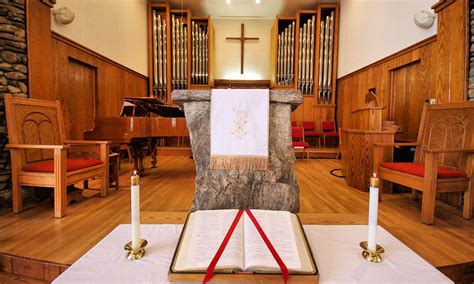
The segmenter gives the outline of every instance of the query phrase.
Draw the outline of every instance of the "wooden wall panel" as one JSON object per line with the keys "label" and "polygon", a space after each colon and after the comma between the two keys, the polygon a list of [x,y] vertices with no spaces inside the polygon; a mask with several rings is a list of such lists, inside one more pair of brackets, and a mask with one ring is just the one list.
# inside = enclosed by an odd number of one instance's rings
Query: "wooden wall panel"
{"label": "wooden wall panel", "polygon": [[304,96],[303,104],[298,107],[292,114],[292,120],[297,122],[298,126],[302,126],[302,121],[314,121],[315,125],[316,131],[321,131],[321,121],[330,121],[335,120],[334,113],[335,105],[330,105],[316,104],[314,96]]}
{"label": "wooden wall panel", "polygon": [[[428,98],[435,98],[437,103],[452,102],[457,102],[466,100],[468,54],[467,35],[467,24],[468,20],[467,5],[467,0],[445,1],[441,0],[438,4],[433,7],[438,14],[438,34],[352,73],[337,80],[338,96],[337,94],[338,114],[337,120],[343,128],[357,128],[353,121],[351,114],[354,110],[364,107],[364,97],[369,88],[375,88],[382,106],[386,107],[383,113],[383,120],[390,120],[390,99],[396,86],[404,86],[415,103],[411,107],[405,120],[415,123],[419,121],[419,115],[411,115],[417,112],[421,112],[422,107],[421,102]],[[418,62],[416,70],[404,79],[398,76],[396,84],[391,82],[398,69]]]}
{"label": "wooden wall panel", "polygon": [[[52,33],[52,38],[53,84],[54,88],[53,95],[49,99],[59,99],[64,105],[80,105],[83,96],[90,96],[90,98],[96,98],[96,110],[91,110],[89,116],[70,115],[73,111],[65,113],[66,125],[72,125],[71,120],[78,120],[73,124],[84,127],[90,124],[90,120],[94,118],[94,112],[99,116],[119,116],[124,97],[148,96],[148,78],[136,72],[106,58],[56,33]],[[84,72],[79,68],[71,68],[70,61],[72,61],[82,66],[87,66],[95,71],[95,92],[93,95],[89,94],[92,89],[87,90],[71,90],[76,86],[71,79],[83,75],[75,73]],[[80,133],[84,129],[74,129],[74,133]],[[66,133],[72,133],[69,129]],[[70,138],[79,138],[77,137],[67,137]]]}
{"label": "wooden wall panel", "polygon": [[[467,42],[468,35],[467,31],[468,21],[468,14],[467,12],[468,0],[458,0],[449,2],[447,6],[438,11],[438,35],[437,56],[439,60],[435,66],[435,75],[436,80],[435,87],[436,97],[439,98],[439,102],[444,102],[461,101],[466,100],[467,92],[467,76],[468,68],[467,51],[468,47]],[[447,2],[442,0],[439,3]]]}
{"label": "wooden wall panel", "polygon": [[[346,76],[337,81],[338,90],[337,101],[338,108],[337,113],[337,119],[340,126],[345,129],[359,129],[359,123],[353,112],[366,106],[365,101],[365,97],[369,89],[375,88],[381,106],[384,107],[382,114],[382,120],[391,120],[390,114],[391,100],[397,100],[392,96],[397,95],[397,87],[403,86],[404,91],[408,91],[410,98],[415,102],[419,102],[427,98],[435,98],[439,100],[434,91],[435,85],[433,65],[437,60],[435,55],[437,42],[435,35],[417,44],[381,61]],[[420,103],[414,105],[406,114],[404,120],[416,125],[410,127],[418,128],[419,122],[419,118],[423,105]],[[409,70],[410,76],[400,76],[413,65],[416,65],[416,70]]]}
{"label": "wooden wall panel", "polygon": [[[397,133],[396,139],[400,141],[416,141],[418,136],[419,124],[417,122],[421,121],[421,113],[418,106],[422,106],[426,100],[430,98],[431,93],[423,91],[421,84],[417,84],[418,79],[421,78],[420,60],[414,62],[390,71],[390,81],[391,81],[389,97],[389,114],[388,119],[393,121],[402,129],[401,133]],[[412,96],[415,92],[418,96]]]}
{"label": "wooden wall panel", "polygon": [[28,67],[28,89],[29,97],[33,98],[51,100],[53,99],[53,86],[52,82],[53,76],[52,69],[51,50],[52,41],[51,36],[51,31],[50,27],[51,23],[51,6],[39,0],[30,0],[26,2],[27,17]]}
{"label": "wooden wall panel", "polygon": [[94,67],[71,58],[68,59],[68,92],[64,93],[60,98],[63,109],[64,116],[72,119],[65,120],[66,126],[66,136],[75,140],[83,140],[83,133],[85,129],[90,129],[94,127],[94,118],[97,113],[97,69]]}

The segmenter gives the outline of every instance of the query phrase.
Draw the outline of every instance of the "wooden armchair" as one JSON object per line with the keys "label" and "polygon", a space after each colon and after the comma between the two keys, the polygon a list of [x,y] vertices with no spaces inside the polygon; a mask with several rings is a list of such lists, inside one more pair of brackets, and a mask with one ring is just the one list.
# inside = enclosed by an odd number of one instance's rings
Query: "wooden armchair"
{"label": "wooden armchair", "polygon": [[[473,175],[474,159],[474,141],[473,137],[474,127],[474,102],[464,102],[462,103],[454,103],[434,105],[426,104],[423,110],[418,136],[416,143],[375,143],[374,162],[374,169],[381,179],[407,186],[413,189],[413,197],[416,197],[417,190],[423,192],[422,201],[421,218],[423,223],[432,224],[434,220],[436,193],[459,192],[464,192],[463,218],[471,219],[472,212],[473,198],[472,194],[474,181]],[[414,163],[401,163],[383,162],[383,147],[402,146],[417,146]]]}
{"label": "wooden armchair", "polygon": [[[67,197],[67,186],[94,177],[102,176],[100,196],[106,197],[108,189],[109,145],[108,141],[69,141],[65,139],[65,132],[60,103],[56,101],[47,101],[19,98],[15,98],[10,95],[6,95],[5,100],[9,141],[7,147],[11,150],[12,173],[12,186],[13,212],[18,213],[22,211],[22,198],[21,186],[27,186],[50,187],[54,188],[54,217],[59,218],[66,215]],[[83,147],[90,149],[95,146],[95,155],[92,159],[78,158],[69,158],[67,154],[75,154],[82,157],[84,153]]]}

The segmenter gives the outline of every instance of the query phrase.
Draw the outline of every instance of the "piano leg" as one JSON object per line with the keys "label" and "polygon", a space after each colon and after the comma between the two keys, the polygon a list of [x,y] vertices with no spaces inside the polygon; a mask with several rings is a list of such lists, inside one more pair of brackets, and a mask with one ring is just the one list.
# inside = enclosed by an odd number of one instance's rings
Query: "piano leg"
{"label": "piano leg", "polygon": [[156,168],[157,160],[157,156],[158,146],[159,138],[151,138],[150,144],[151,156],[151,160],[152,168]]}
{"label": "piano leg", "polygon": [[135,141],[131,143],[133,155],[134,169],[138,174],[139,176],[143,176],[144,172],[143,160],[143,156],[142,141]]}

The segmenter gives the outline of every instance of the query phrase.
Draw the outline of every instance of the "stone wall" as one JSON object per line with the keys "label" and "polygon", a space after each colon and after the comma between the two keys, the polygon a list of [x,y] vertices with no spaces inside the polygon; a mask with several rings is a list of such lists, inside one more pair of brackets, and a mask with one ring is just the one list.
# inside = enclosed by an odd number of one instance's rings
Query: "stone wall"
{"label": "stone wall", "polygon": [[[0,207],[7,207],[11,206],[11,181],[10,158],[9,151],[4,147],[8,140],[5,116],[4,97],[7,93],[15,96],[28,97],[27,76],[27,54],[26,31],[26,23],[25,0],[0,0]],[[25,192],[25,198],[31,197],[32,192]]]}

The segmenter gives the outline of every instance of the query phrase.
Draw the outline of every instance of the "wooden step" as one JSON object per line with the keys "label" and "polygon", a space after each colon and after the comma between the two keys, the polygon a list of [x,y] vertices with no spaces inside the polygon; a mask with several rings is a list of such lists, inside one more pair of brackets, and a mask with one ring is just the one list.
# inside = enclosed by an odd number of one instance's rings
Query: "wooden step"
{"label": "wooden step", "polygon": [[[20,281],[24,280],[28,283],[44,283],[51,282],[69,267],[69,265],[60,264],[37,260],[6,254],[0,254],[0,271],[2,274],[0,277],[0,283],[26,283]],[[2,279],[9,280],[4,282]]]}

